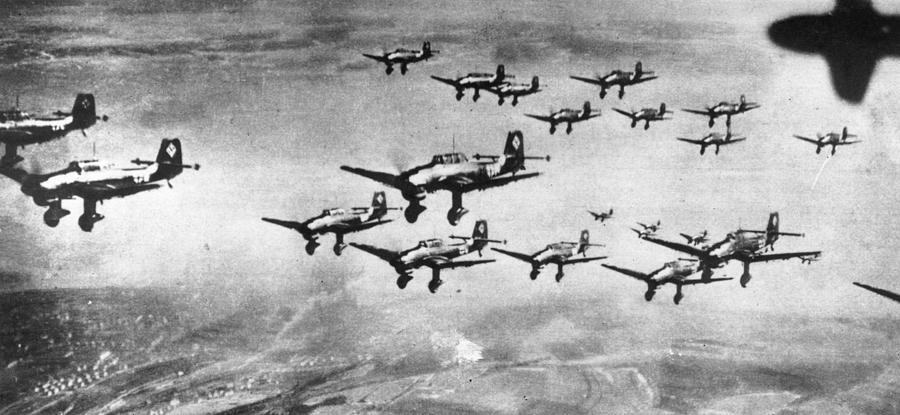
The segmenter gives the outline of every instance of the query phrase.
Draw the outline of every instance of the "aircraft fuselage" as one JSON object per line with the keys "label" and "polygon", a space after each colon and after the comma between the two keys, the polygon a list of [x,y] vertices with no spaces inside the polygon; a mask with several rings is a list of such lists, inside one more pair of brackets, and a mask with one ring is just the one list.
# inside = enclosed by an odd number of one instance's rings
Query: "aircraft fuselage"
{"label": "aircraft fuselage", "polygon": [[401,252],[399,256],[392,265],[399,271],[418,268],[428,263],[439,262],[448,262],[455,258],[465,255],[471,252],[472,244],[466,242],[450,244],[445,244],[443,240],[439,239],[420,241],[417,246]]}

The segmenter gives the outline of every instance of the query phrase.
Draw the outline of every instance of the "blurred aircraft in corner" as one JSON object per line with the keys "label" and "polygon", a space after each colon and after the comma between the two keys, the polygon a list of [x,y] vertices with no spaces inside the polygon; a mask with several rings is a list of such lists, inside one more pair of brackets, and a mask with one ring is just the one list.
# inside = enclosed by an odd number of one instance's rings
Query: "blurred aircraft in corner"
{"label": "blurred aircraft in corner", "polygon": [[381,55],[363,54],[366,57],[380,62],[386,65],[385,74],[390,75],[393,71],[393,65],[400,65],[401,75],[405,75],[408,69],[407,66],[408,64],[430,59],[435,54],[440,52],[431,48],[430,42],[423,42],[422,50],[412,50],[399,48],[391,52],[386,52]]}
{"label": "blurred aircraft in corner", "polygon": [[390,264],[398,272],[397,286],[403,290],[412,278],[410,272],[415,269],[424,266],[432,268],[432,278],[428,285],[429,292],[434,293],[443,283],[439,276],[442,269],[451,269],[461,267],[467,267],[480,264],[494,262],[494,259],[464,260],[453,260],[469,253],[476,252],[481,256],[482,249],[489,243],[506,243],[504,241],[488,239],[488,233],[487,222],[479,219],[476,223],[471,237],[457,236],[451,235],[449,238],[463,240],[459,243],[447,243],[443,240],[437,238],[420,241],[415,247],[401,251],[391,251],[364,244],[360,244],[351,242],[350,245],[382,259]]}
{"label": "blurred aircraft in corner", "polygon": [[[558,268],[555,281],[560,282],[564,275],[563,266],[573,264],[599,260],[607,258],[606,256],[596,257],[586,257],[586,253],[589,247],[594,246],[604,246],[599,244],[591,244],[589,241],[589,234],[588,230],[583,230],[580,235],[579,242],[560,242],[549,244],[542,250],[531,255],[494,248],[492,250],[530,264],[532,268],[530,275],[531,280],[535,280],[544,266],[550,264],[556,264]],[[582,258],[577,258],[578,253],[582,255]]]}
{"label": "blurred aircraft in corner", "polygon": [[677,306],[683,298],[682,287],[686,285],[706,284],[715,282],[731,280],[732,278],[687,279],[689,276],[700,271],[701,267],[698,260],[694,259],[679,259],[679,260],[667,262],[662,267],[647,274],[627,269],[605,264],[600,264],[604,267],[647,283],[647,290],[644,297],[647,302],[652,300],[659,286],[669,283],[676,285],[676,293],[674,297],[674,302]]}
{"label": "blurred aircraft in corner", "polygon": [[567,123],[566,134],[572,133],[572,124],[578,122],[585,121],[589,119],[601,116],[601,110],[592,111],[590,102],[586,101],[581,110],[565,108],[555,112],[551,110],[549,115],[546,116],[542,115],[524,114],[528,117],[536,119],[550,124],[550,135],[554,134],[556,130],[556,124]]}
{"label": "blurred aircraft in corner", "polygon": [[127,196],[161,187],[163,182],[168,182],[180,174],[185,168],[198,170],[200,166],[182,164],[181,144],[180,139],[162,139],[156,161],[148,161],[137,159],[123,165],[97,160],[73,161],[65,169],[47,174],[30,174],[19,168],[5,167],[0,169],[0,173],[21,184],[21,191],[32,198],[37,205],[49,207],[44,216],[45,223],[51,227],[56,227],[61,219],[71,213],[61,207],[62,199],[83,198],[84,212],[79,218],[78,222],[81,229],[86,232],[91,232],[94,223],[105,218],[96,212],[96,203],[108,199]]}
{"label": "blurred aircraft in corner", "polygon": [[900,294],[899,294],[886,290],[870,286],[869,285],[857,282],[853,282],[853,284],[867,290],[897,302],[900,302]]}
{"label": "blurred aircraft in corner", "polygon": [[644,72],[642,68],[642,64],[639,60],[635,66],[634,72],[630,72],[619,70],[614,70],[604,76],[597,76],[593,78],[574,76],[570,76],[570,78],[598,86],[601,88],[599,95],[601,99],[605,98],[608,89],[618,85],[619,89],[618,95],[619,99],[623,99],[625,92],[625,87],[638,84],[658,78],[652,71]]}
{"label": "blurred aircraft in corner", "polygon": [[16,107],[5,111],[0,111],[0,141],[6,145],[4,155],[0,161],[0,166],[12,166],[24,159],[17,155],[17,148],[28,145],[42,143],[62,137],[75,130],[84,130],[94,125],[97,120],[108,121],[108,116],[97,117],[96,113],[94,96],[90,94],[77,94],[72,110],[68,112],[56,111],[51,116],[37,117],[18,109],[18,101]]}
{"label": "blurred aircraft in corner", "polygon": [[832,146],[831,155],[835,154],[837,146],[843,145],[847,145],[861,142],[861,140],[847,141],[848,138],[854,138],[858,136],[852,134],[848,134],[848,128],[845,126],[840,134],[833,132],[823,135],[818,133],[816,139],[813,139],[797,135],[794,135],[795,138],[816,145],[816,154],[819,154],[824,146]]}
{"label": "blurred aircraft in corner", "polygon": [[875,10],[870,0],[837,0],[834,8],[831,12],[820,15],[799,15],[786,18],[773,23],[768,30],[769,38],[777,45],[796,52],[811,54],[821,54],[830,68],[832,84],[838,96],[842,99],[855,104],[861,103],[866,94],[871,77],[879,60],[884,57],[900,57],[900,15],[882,15]]}
{"label": "blurred aircraft in corner", "polygon": [[431,162],[405,171],[397,175],[341,165],[341,169],[379,182],[400,190],[402,195],[409,203],[404,213],[408,222],[413,223],[426,208],[420,204],[427,194],[440,190],[452,192],[452,206],[447,215],[448,222],[455,226],[468,211],[462,204],[462,195],[468,192],[506,185],[513,182],[538,176],[540,172],[516,174],[525,169],[524,160],[550,160],[550,156],[542,157],[525,156],[523,134],[519,131],[508,132],[504,153],[497,156],[475,154],[476,161],[469,161],[466,156],[460,153],[453,153],[434,155]]}
{"label": "blurred aircraft in corner", "polygon": [[398,207],[388,207],[385,192],[374,192],[371,207],[353,207],[346,209],[334,208],[326,209],[319,215],[302,222],[288,221],[263,217],[261,220],[297,231],[308,241],[305,250],[311,256],[319,245],[316,235],[323,235],[327,233],[334,233],[335,239],[333,250],[336,255],[340,255],[346,246],[343,235],[372,228],[393,221],[389,219],[383,219],[389,210],[403,210]]}

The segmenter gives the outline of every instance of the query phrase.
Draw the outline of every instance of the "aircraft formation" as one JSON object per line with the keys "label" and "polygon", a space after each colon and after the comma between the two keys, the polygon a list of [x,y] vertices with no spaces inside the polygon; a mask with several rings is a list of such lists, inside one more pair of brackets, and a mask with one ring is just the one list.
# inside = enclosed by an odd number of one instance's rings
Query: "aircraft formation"
{"label": "aircraft formation", "polygon": [[[526,171],[526,161],[551,161],[550,155],[532,156],[525,153],[525,137],[520,130],[509,131],[501,153],[494,155],[447,153],[433,155],[428,162],[396,174],[342,164],[339,169],[395,189],[406,202],[406,207],[390,207],[386,191],[375,190],[370,206],[323,209],[320,214],[304,220],[281,219],[262,217],[262,221],[295,231],[306,241],[305,252],[313,256],[324,234],[334,233],[333,253],[340,256],[348,245],[383,260],[397,272],[397,287],[403,290],[412,279],[412,271],[425,266],[433,271],[427,289],[434,294],[443,283],[441,271],[474,266],[497,261],[481,257],[491,244],[506,244],[506,240],[489,238],[487,220],[476,220],[471,236],[424,239],[407,249],[395,250],[345,240],[346,235],[371,230],[393,222],[389,212],[399,210],[411,225],[428,209],[423,203],[431,192],[445,191],[451,194],[452,205],[446,215],[449,225],[456,226],[469,211],[463,204],[463,194],[509,185],[528,188],[527,180],[542,175],[541,171]],[[17,149],[62,138],[74,130],[84,131],[109,117],[97,115],[93,94],[78,94],[71,110],[38,117],[16,108],[0,112],[0,140],[6,147],[0,162],[0,173],[19,185],[21,192],[44,210],[44,223],[53,228],[70,212],[61,205],[65,199],[81,198],[84,209],[77,222],[83,231],[90,232],[103,215],[97,212],[97,202],[157,189],[188,169],[198,170],[200,165],[183,163],[181,139],[162,139],[155,160],[134,159],[124,164],[92,159],[71,161],[66,168],[50,173],[30,172],[18,165],[25,159],[17,153]],[[793,259],[809,265],[821,258],[821,250],[775,252],[774,244],[782,237],[804,237],[802,233],[780,231],[779,213],[771,212],[765,229],[753,230],[739,228],[716,240],[705,230],[696,234],[678,233],[686,242],[660,238],[661,220],[650,221],[632,229],[641,240],[690,257],[671,260],[653,271],[643,272],[605,263],[602,267],[646,284],[645,299],[650,302],[658,290],[666,284],[675,286],[674,304],[678,304],[684,299],[683,286],[729,281],[733,278],[713,277],[717,270],[734,261],[744,266],[738,283],[745,288],[751,280],[750,264]],[[533,75],[530,82],[518,83],[501,63],[493,73],[473,72],[454,78],[431,75],[433,80],[452,87],[459,102],[469,90],[475,103],[484,91],[496,96],[501,107],[509,99],[511,106],[542,91],[539,76]],[[553,242],[531,254],[492,246],[490,250],[530,266],[529,279],[536,280],[544,267],[556,265],[555,282],[562,282],[564,266],[606,260],[607,255],[587,256],[588,248],[605,246],[591,242],[589,229],[582,230],[577,241]],[[697,139],[676,136],[676,140],[699,146],[701,156],[711,146],[718,155],[721,147],[748,140],[732,133],[733,118],[761,107],[741,94],[736,102],[723,101],[698,109],[682,109],[686,112],[708,118],[707,128],[713,128],[718,118],[725,117],[726,133],[711,132]],[[626,86],[633,88],[661,77],[637,62],[632,71],[616,70],[592,77],[570,75],[570,79],[599,87],[599,98],[604,100],[609,90],[617,89],[618,100],[624,99]],[[413,65],[436,57],[440,53],[426,40],[420,50],[398,48],[390,52],[362,55],[384,65],[388,76],[398,67],[405,76]],[[567,135],[573,133],[573,124],[600,117],[602,113],[586,100],[580,108],[565,108],[544,114],[523,114],[548,124],[551,136],[563,124]],[[611,109],[629,118],[631,128],[672,119],[665,103],[637,110]],[[861,142],[844,127],[841,133],[819,134],[814,138],[798,135],[794,138],[816,145],[816,153],[829,146],[833,156],[837,147]],[[784,28],[793,25],[816,28],[837,18],[817,16],[779,22],[770,29],[770,36],[782,40]],[[824,44],[804,44],[811,39],[800,38],[788,46],[802,51],[827,49],[838,41],[827,36]],[[836,15],[881,20],[839,0]],[[612,208],[598,212],[587,210],[593,220],[605,225],[614,219]],[[899,302],[900,295],[856,282],[860,287]],[[835,33],[850,30],[841,26]],[[890,28],[897,22],[885,20]]]}

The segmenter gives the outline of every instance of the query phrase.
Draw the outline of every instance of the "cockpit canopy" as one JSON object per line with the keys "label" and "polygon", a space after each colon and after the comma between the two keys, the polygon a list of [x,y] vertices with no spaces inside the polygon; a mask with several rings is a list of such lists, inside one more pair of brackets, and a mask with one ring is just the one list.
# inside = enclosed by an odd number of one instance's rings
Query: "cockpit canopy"
{"label": "cockpit canopy", "polygon": [[426,248],[434,248],[443,246],[443,241],[444,240],[435,238],[436,239],[431,239],[420,241],[419,246],[419,247]]}
{"label": "cockpit canopy", "polygon": [[335,216],[342,215],[345,213],[344,209],[338,208],[333,208],[329,209],[326,209],[323,211],[323,215],[330,216]]}
{"label": "cockpit canopy", "polygon": [[455,164],[464,163],[468,161],[466,156],[461,153],[448,153],[446,154],[434,155],[432,161],[433,164]]}
{"label": "cockpit canopy", "polygon": [[83,160],[79,161],[71,161],[69,167],[77,170],[80,172],[89,172],[100,171],[106,169],[110,167],[109,163],[98,161],[100,160]]}

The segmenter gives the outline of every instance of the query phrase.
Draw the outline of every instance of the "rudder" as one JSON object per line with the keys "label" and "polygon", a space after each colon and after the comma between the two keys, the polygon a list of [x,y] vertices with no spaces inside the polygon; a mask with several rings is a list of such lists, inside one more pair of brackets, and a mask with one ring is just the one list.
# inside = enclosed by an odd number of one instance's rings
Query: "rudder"
{"label": "rudder", "polygon": [[372,216],[379,217],[384,216],[387,212],[386,194],[384,191],[380,191],[374,193],[372,201]]}
{"label": "rudder", "polygon": [[77,128],[84,129],[89,127],[96,123],[97,118],[96,115],[95,100],[93,94],[78,93],[76,97],[72,112],[73,122]]}

